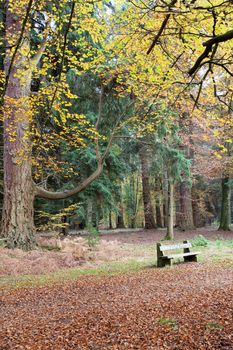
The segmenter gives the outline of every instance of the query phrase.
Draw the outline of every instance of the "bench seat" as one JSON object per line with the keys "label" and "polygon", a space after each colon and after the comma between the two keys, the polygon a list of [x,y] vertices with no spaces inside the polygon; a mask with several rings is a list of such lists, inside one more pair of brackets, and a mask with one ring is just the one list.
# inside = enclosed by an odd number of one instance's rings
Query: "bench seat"
{"label": "bench seat", "polygon": [[194,256],[200,254],[200,252],[191,252],[189,253],[174,254],[165,256],[161,257],[167,259],[169,259],[178,258],[188,256]]}

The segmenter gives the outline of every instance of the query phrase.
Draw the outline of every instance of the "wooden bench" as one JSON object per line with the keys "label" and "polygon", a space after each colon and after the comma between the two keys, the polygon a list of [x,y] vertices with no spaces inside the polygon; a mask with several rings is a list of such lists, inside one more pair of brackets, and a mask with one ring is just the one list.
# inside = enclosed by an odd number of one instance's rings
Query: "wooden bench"
{"label": "wooden bench", "polygon": [[[165,244],[161,243],[157,243],[157,266],[159,267],[163,267],[167,265],[171,266],[172,264],[173,259],[180,258],[184,258],[185,263],[186,262],[197,262],[197,255],[201,253],[199,252],[191,252],[190,249],[192,247],[191,243],[187,241],[183,241],[183,243]],[[180,250],[183,249],[182,253],[173,252],[179,250]]]}

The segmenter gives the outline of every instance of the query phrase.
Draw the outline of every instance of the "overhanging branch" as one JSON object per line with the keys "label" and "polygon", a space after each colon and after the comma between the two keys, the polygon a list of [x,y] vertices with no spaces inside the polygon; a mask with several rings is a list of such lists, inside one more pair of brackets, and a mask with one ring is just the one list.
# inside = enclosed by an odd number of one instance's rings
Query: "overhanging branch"
{"label": "overhanging branch", "polygon": [[227,41],[233,39],[233,30],[231,30],[221,35],[216,36],[207,41],[203,43],[203,45],[205,48],[204,52],[198,57],[195,63],[192,68],[188,71],[188,73],[190,76],[194,74],[200,66],[203,60],[208,57],[210,52],[212,51],[212,47],[216,44]]}

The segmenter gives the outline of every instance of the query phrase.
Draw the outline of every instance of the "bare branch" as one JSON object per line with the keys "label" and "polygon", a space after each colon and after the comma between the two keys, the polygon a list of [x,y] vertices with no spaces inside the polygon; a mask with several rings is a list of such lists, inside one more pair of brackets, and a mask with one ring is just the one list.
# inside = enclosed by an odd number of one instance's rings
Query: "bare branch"
{"label": "bare branch", "polygon": [[[170,13],[166,15],[164,20],[163,21],[161,26],[151,45],[147,52],[147,54],[150,54],[151,50],[152,51],[158,40],[161,35],[166,27],[167,24],[170,17]],[[172,1],[168,7],[170,11],[170,8],[178,1],[176,0],[172,0]]]}
{"label": "bare branch", "polygon": [[48,41],[49,29],[49,25],[51,24],[51,20],[49,20],[46,24],[44,38],[36,53],[32,56],[31,60],[34,65],[36,66],[39,62],[43,54],[46,47]]}
{"label": "bare branch", "polygon": [[15,50],[12,56],[12,57],[8,70],[6,77],[5,82],[3,93],[3,95],[4,95],[7,89],[11,72],[13,68],[14,63],[16,56],[17,53],[20,47],[23,38],[27,23],[29,17],[33,2],[33,0],[29,0],[28,6],[27,7],[26,14],[23,20],[22,25],[22,26],[17,44],[16,45]]}
{"label": "bare branch", "polygon": [[65,58],[65,54],[67,43],[67,39],[68,35],[71,25],[72,19],[74,14],[75,4],[75,0],[72,1],[72,2],[70,15],[68,24],[64,37],[64,41],[62,53],[62,58],[61,60],[59,73],[57,83],[55,89],[50,106],[49,110],[51,111],[52,108],[55,100],[58,88],[58,83],[60,82],[63,69],[64,60]]}
{"label": "bare branch", "polygon": [[233,30],[231,30],[221,35],[216,36],[209,40],[203,43],[203,46],[206,47],[204,51],[197,59],[195,63],[192,68],[188,71],[188,73],[190,76],[194,74],[197,70],[199,67],[201,63],[209,54],[212,50],[213,45],[217,44],[221,42],[225,42],[229,40],[233,39]]}

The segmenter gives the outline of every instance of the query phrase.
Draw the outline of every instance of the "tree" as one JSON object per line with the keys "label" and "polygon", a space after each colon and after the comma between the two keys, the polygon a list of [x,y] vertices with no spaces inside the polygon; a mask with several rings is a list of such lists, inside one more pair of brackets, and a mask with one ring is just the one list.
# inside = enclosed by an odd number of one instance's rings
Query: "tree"
{"label": "tree", "polygon": [[150,186],[150,181],[149,183],[150,178],[149,173],[150,175],[149,166],[149,152],[148,147],[142,145],[139,151],[139,155],[141,163],[142,184],[143,196],[144,209],[145,227],[147,229],[151,229],[156,228],[156,226],[154,218],[153,208],[151,199]]}
{"label": "tree", "polygon": [[[96,51],[90,43],[86,43],[80,39],[82,45],[81,52],[89,57],[81,63],[79,55],[74,56],[68,48],[70,38],[68,32],[77,30],[81,33],[91,28],[86,22],[92,17],[93,38],[101,31],[92,15],[95,5],[85,4],[79,4],[75,7],[75,2],[63,1],[53,5],[49,2],[29,0],[25,11],[25,1],[14,3],[10,0],[6,0],[6,17],[5,21],[6,45],[4,99],[4,200],[2,234],[7,240],[7,245],[12,248],[17,246],[28,250],[35,244],[33,216],[33,203],[36,196],[51,199],[64,199],[82,191],[100,175],[103,169],[103,165],[112,141],[112,135],[102,155],[99,149],[98,127],[101,119],[104,96],[104,88],[99,95],[99,110],[95,125],[88,128],[95,145],[96,157],[96,169],[76,187],[58,192],[52,192],[36,184],[32,178],[32,164],[31,157],[33,145],[32,141],[36,133],[34,116],[43,108],[45,113],[45,121],[49,120],[60,133],[66,131],[67,120],[76,118],[79,123],[86,123],[85,119],[69,113],[70,101],[75,98],[71,93],[66,82],[66,77],[63,71],[66,64],[82,71],[84,66],[89,66],[94,59],[98,62]],[[35,95],[31,94],[33,79],[37,76],[42,76],[41,90]],[[76,127],[77,142],[81,142],[82,138]],[[36,45],[32,35],[36,36],[40,43]],[[40,107],[44,100],[47,108]],[[38,133],[42,135],[44,130]],[[98,40],[102,39],[100,34]]]}
{"label": "tree", "polygon": [[226,177],[222,179],[222,197],[221,212],[220,221],[219,230],[230,230],[231,218],[231,208],[230,204],[231,194],[231,185],[229,177],[226,176]]}

